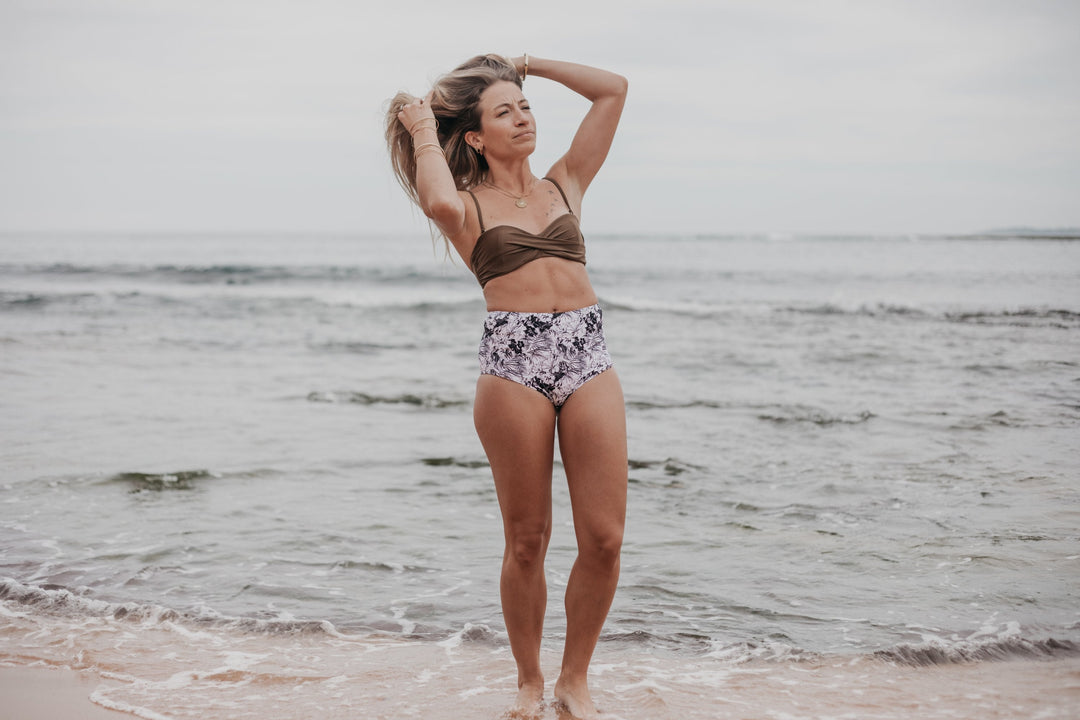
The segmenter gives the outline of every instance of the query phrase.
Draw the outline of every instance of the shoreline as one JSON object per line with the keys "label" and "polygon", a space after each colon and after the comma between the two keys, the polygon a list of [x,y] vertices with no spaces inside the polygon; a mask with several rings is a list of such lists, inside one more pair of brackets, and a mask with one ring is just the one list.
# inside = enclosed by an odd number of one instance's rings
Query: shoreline
{"label": "shoreline", "polygon": [[[825,716],[875,718],[917,717],[968,720],[1037,716],[1046,720],[1067,720],[1080,700],[1080,657],[1054,659],[989,661],[939,666],[910,667],[872,661],[811,663],[762,663],[728,668],[729,675],[719,687],[686,687],[663,700],[657,694],[636,692],[635,683],[625,684],[604,671],[595,680],[594,694],[602,710],[615,711],[610,717],[625,720],[682,716],[701,717],[700,711],[710,706],[709,716],[717,720],[742,720],[751,709],[756,718],[815,718]],[[124,720],[137,714],[104,708],[89,699],[100,688],[123,691],[124,681],[105,678],[94,671],[39,665],[0,665],[0,697],[4,698],[3,717],[21,720]],[[443,707],[450,697],[433,688],[427,688],[427,697],[412,696],[409,709],[435,718],[452,717],[457,710]],[[477,717],[494,719],[503,715],[512,698],[508,688],[506,697],[490,697],[472,707]],[[302,720],[311,714],[302,701],[290,712],[282,706],[275,708],[275,720]],[[215,708],[202,705],[198,715],[205,720],[228,720],[230,702]],[[178,717],[192,717],[191,709],[182,707],[158,707],[150,712],[157,717],[168,717],[174,709]],[[550,702],[538,720],[565,720],[552,706]],[[381,708],[371,708],[373,717],[393,717]],[[213,689],[192,687],[192,694],[214,693]]]}

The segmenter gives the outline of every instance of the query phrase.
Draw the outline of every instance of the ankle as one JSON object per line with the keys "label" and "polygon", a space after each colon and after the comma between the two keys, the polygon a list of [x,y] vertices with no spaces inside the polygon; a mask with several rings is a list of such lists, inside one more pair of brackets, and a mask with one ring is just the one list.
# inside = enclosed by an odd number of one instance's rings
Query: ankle
{"label": "ankle", "polygon": [[524,673],[519,670],[518,680],[517,684],[519,689],[529,686],[538,686],[542,688],[545,683],[545,677],[538,671],[534,673]]}
{"label": "ankle", "polygon": [[579,673],[563,670],[557,680],[555,685],[556,689],[563,689],[574,690],[583,689],[587,690],[588,685],[586,673]]}

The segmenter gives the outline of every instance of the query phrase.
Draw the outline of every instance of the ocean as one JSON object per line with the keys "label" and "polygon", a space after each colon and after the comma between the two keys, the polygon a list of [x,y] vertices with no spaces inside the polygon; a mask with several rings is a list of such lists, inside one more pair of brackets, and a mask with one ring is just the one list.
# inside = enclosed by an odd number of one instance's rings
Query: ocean
{"label": "ocean", "polygon": [[[516,678],[497,599],[502,533],[494,487],[470,417],[484,304],[473,277],[425,236],[7,234],[0,241],[0,665],[43,665],[95,671],[102,679],[93,702],[145,718],[498,718],[514,696]],[[627,401],[630,466],[629,511],[620,585],[593,665],[593,695],[611,718],[1078,718],[1080,668],[1080,242],[1007,236],[587,236],[590,271]],[[555,463],[555,529],[549,554],[545,668],[554,683],[565,626],[561,598],[575,550],[564,476]]]}

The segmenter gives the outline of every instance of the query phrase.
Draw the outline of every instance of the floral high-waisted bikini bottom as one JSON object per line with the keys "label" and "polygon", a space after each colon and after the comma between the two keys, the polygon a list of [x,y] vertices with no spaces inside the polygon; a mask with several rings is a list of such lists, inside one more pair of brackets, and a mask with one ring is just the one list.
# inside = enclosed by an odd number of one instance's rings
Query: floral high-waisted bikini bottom
{"label": "floral high-waisted bikini bottom", "polygon": [[484,331],[479,350],[480,372],[504,378],[541,392],[559,409],[576,390],[589,380],[614,366],[603,336],[602,314],[599,304],[575,310],[555,313],[525,313],[506,311],[489,312],[484,324]]}

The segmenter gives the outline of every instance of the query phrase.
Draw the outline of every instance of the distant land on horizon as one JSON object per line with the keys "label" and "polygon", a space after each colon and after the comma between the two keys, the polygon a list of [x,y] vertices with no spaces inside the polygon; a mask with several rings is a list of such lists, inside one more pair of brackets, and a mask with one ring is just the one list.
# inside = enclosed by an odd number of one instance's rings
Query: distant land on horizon
{"label": "distant land on horizon", "polygon": [[[1080,227],[1055,227],[1014,226],[967,231],[939,232],[843,232],[837,233],[813,232],[738,231],[714,233],[687,233],[687,235],[702,238],[714,237],[721,238],[739,237],[744,239],[756,237],[780,239],[835,237],[840,238],[937,237],[941,238],[1038,239],[1080,240]],[[116,229],[102,230],[41,229],[31,230],[0,227],[0,238],[71,237],[126,237],[167,238],[204,236],[209,237],[334,237],[383,236],[383,233],[358,231],[280,230],[260,229],[238,230],[207,230]],[[635,233],[601,233],[596,235],[630,236]]]}
{"label": "distant land on horizon", "polygon": [[998,228],[983,231],[973,234],[984,236],[1001,236],[1031,238],[1080,239],[1080,227],[1046,228],[1019,226],[1018,227]]}

